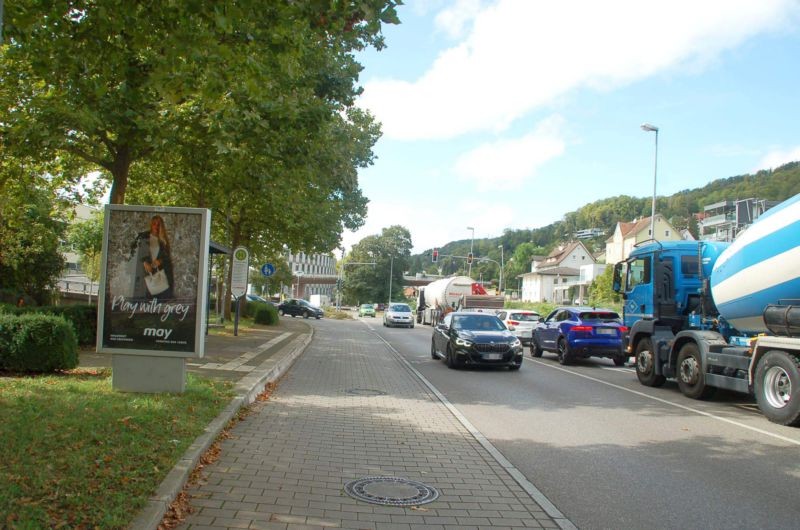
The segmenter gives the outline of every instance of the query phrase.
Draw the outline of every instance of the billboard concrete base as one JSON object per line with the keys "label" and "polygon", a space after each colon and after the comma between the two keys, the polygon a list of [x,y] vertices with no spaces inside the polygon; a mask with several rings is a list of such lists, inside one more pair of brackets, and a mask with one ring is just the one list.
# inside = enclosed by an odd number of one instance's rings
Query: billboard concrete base
{"label": "billboard concrete base", "polygon": [[155,393],[184,393],[186,384],[186,361],[184,357],[173,357],[119,354],[112,354],[112,386],[113,390],[124,392]]}

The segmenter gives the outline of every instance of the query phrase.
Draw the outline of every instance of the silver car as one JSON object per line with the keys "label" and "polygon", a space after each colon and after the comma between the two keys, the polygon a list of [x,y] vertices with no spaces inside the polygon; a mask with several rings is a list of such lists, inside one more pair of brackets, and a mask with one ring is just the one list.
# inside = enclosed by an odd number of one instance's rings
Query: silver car
{"label": "silver car", "polygon": [[414,327],[414,319],[412,311],[408,304],[402,303],[391,303],[384,312],[383,321],[383,326],[392,327],[398,326],[412,328]]}
{"label": "silver car", "polygon": [[529,345],[532,338],[532,332],[536,324],[541,318],[539,314],[533,311],[527,310],[502,310],[497,313],[497,317],[504,322],[507,328],[513,332],[517,338],[521,341],[523,345]]}

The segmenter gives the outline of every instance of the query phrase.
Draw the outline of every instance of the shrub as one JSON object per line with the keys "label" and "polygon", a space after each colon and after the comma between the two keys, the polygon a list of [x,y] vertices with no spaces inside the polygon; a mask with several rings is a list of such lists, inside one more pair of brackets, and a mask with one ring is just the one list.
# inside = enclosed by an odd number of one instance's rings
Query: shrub
{"label": "shrub", "polygon": [[254,312],[254,322],[257,324],[270,325],[274,325],[279,322],[279,318],[276,307],[272,304],[258,303],[252,303],[255,307]]}
{"label": "shrub", "polygon": [[24,372],[50,372],[75,368],[78,364],[77,340],[71,324],[65,318],[43,314],[26,314],[20,315],[0,314],[0,368],[11,371]]}
{"label": "shrub", "polygon": [[17,315],[30,314],[48,314],[56,316],[63,316],[66,320],[72,324],[79,345],[91,345],[96,343],[97,323],[97,306],[85,304],[75,304],[77,305],[55,306],[34,306],[8,307],[7,311]]}

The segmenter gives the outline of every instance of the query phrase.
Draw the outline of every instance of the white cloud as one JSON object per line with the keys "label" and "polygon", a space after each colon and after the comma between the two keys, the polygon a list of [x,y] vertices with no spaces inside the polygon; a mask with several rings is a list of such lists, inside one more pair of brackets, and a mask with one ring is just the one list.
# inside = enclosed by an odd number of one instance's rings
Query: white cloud
{"label": "white cloud", "polygon": [[461,156],[455,164],[455,172],[461,178],[475,181],[479,191],[495,189],[512,189],[520,185],[527,178],[533,176],[538,168],[551,159],[563,154],[566,146],[561,133],[563,120],[557,115],[540,123],[534,131],[521,137],[513,139],[504,139],[482,145]]}
{"label": "white cloud", "polygon": [[763,169],[773,169],[790,162],[800,161],[800,146],[784,150],[774,150],[764,155],[753,172],[756,172]]}
{"label": "white cloud", "polygon": [[[441,52],[428,71],[417,80],[376,79],[367,82],[360,104],[374,112],[382,123],[386,136],[400,139],[449,138],[476,131],[502,131],[518,118],[577,88],[611,89],[680,65],[696,66],[756,35],[790,26],[796,19],[800,7],[795,0],[674,0],[670,2],[643,2],[639,0],[538,2],[523,0],[499,0],[474,15],[467,9],[461,17],[448,8],[436,20],[454,35],[471,20],[470,34],[458,44]],[[456,6],[471,6],[472,2],[459,2]]]}
{"label": "white cloud", "polygon": [[447,35],[452,38],[462,38],[468,25],[472,22],[479,13],[481,9],[481,5],[480,0],[457,0],[453,5],[443,10],[436,16],[435,21],[436,27]]}

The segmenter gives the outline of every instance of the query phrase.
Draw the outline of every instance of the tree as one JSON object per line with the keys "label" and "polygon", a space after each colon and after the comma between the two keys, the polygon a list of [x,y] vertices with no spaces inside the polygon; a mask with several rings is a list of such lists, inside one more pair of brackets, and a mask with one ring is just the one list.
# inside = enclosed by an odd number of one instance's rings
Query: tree
{"label": "tree", "polygon": [[100,276],[101,265],[100,261],[102,252],[103,236],[104,227],[103,216],[101,212],[96,212],[90,219],[80,222],[75,223],[68,228],[68,245],[79,255],[79,265],[86,275],[91,281],[98,281]]}
{"label": "tree", "polygon": [[613,283],[613,265],[608,265],[600,276],[595,278],[589,290],[589,301],[592,306],[601,306],[610,303],[619,303],[621,296],[612,289]]}
{"label": "tree", "polygon": [[[345,282],[343,288],[345,300],[349,303],[362,303],[390,301],[392,299],[400,299],[403,286],[403,271],[407,270],[412,246],[410,231],[404,227],[395,225],[383,229],[380,235],[367,236],[354,246],[351,252],[344,262],[346,269]],[[375,266],[358,266],[346,267],[348,263],[375,263]],[[390,274],[391,272],[391,293],[389,292]]]}

